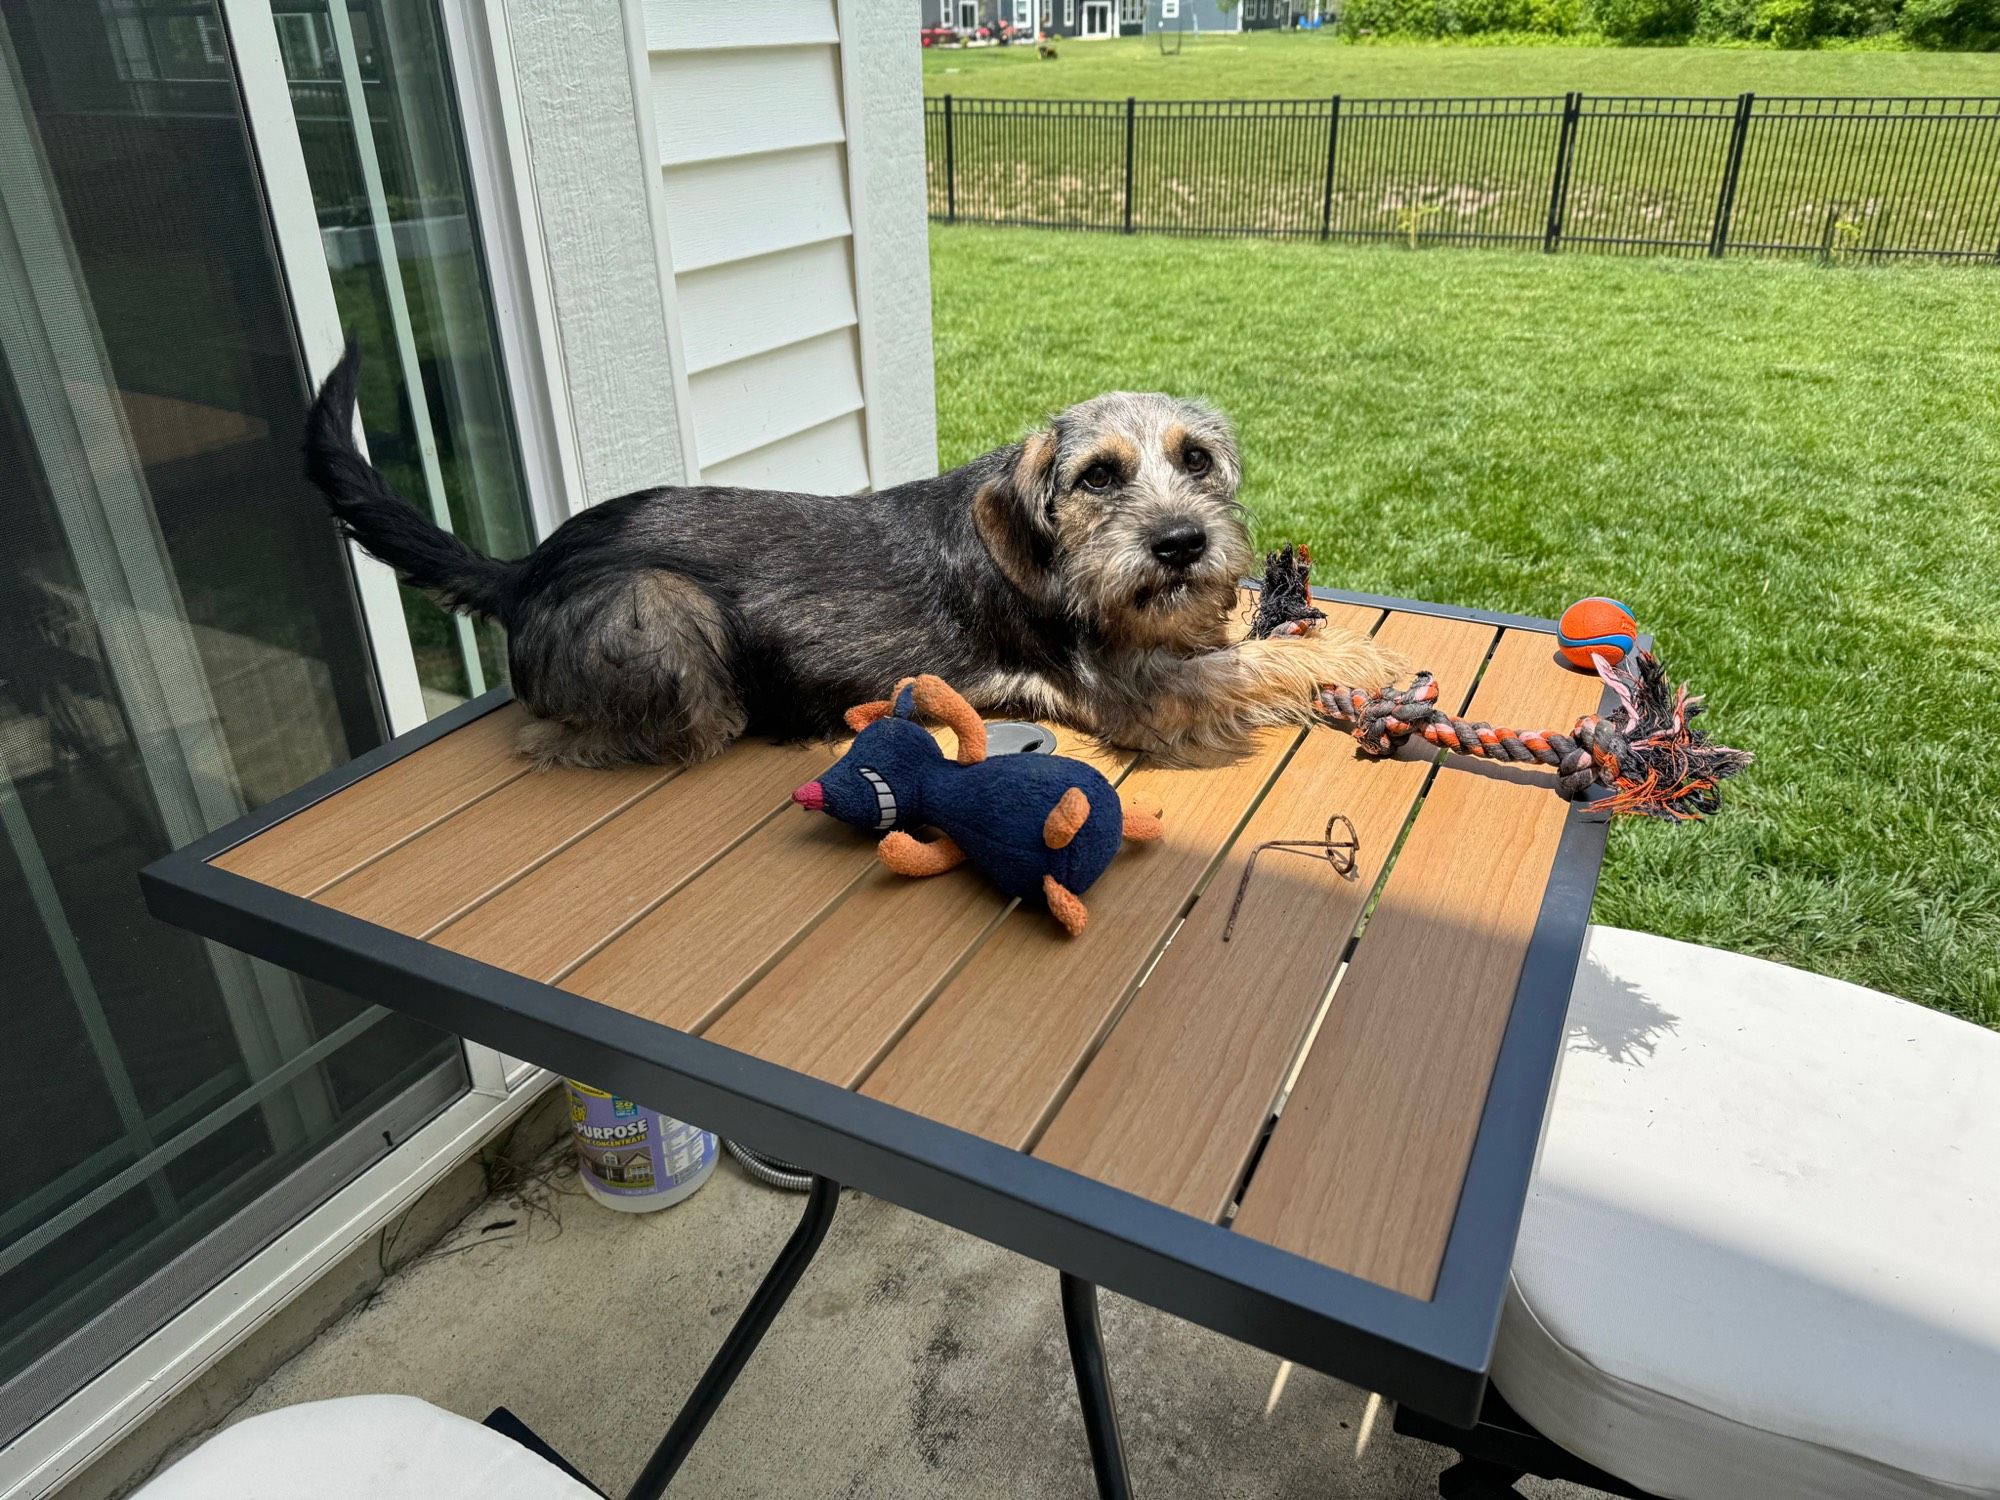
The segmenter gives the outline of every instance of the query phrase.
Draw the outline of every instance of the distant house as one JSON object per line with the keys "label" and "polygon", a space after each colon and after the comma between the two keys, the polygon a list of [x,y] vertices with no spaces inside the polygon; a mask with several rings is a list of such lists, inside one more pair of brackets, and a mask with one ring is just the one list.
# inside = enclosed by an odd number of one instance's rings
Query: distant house
{"label": "distant house", "polygon": [[1241,29],[1240,13],[1251,0],[1243,0],[1226,15],[1213,0],[920,0],[923,27],[949,26],[966,33],[997,18],[1011,21],[1019,30],[1032,36],[1038,28],[1043,36],[1058,39],[1097,40],[1183,30],[1192,33],[1232,32]]}
{"label": "distant house", "polygon": [[1212,0],[1143,0],[1145,11],[1145,33],[1178,31],[1196,35],[1243,30],[1244,13],[1251,0],[1238,0],[1237,4],[1225,11]]}
{"label": "distant house", "polygon": [[1289,29],[1293,25],[1295,17],[1313,13],[1314,7],[1299,0],[1240,0],[1239,8],[1242,30]]}
{"label": "distant house", "polygon": [[950,27],[965,33],[991,21],[1009,4],[1011,0],[920,0],[922,28]]}

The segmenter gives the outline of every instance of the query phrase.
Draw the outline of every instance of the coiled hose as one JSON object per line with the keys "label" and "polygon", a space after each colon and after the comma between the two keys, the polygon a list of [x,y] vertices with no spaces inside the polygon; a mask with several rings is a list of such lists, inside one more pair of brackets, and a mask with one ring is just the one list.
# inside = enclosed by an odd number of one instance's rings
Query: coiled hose
{"label": "coiled hose", "polygon": [[731,1156],[756,1179],[781,1190],[800,1192],[810,1191],[814,1176],[789,1163],[759,1154],[731,1140],[725,1140],[724,1145]]}

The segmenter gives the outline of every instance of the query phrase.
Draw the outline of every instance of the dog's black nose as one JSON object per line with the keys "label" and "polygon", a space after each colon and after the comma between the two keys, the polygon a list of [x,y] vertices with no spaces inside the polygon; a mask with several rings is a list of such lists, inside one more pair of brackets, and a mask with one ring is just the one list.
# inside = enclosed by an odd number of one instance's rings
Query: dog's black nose
{"label": "dog's black nose", "polygon": [[1205,531],[1199,526],[1190,522],[1181,522],[1153,535],[1150,542],[1150,550],[1162,564],[1175,569],[1186,569],[1198,561],[1206,551],[1207,539]]}

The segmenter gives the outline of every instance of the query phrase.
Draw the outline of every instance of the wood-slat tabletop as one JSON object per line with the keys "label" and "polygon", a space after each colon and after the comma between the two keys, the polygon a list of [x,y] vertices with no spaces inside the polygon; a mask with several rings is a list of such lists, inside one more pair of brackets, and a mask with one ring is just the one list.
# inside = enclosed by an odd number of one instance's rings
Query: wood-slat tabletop
{"label": "wood-slat tabletop", "polygon": [[[790,806],[789,790],[821,772],[840,747],[745,744],[698,768],[529,772],[512,752],[521,712],[510,704],[479,717],[215,857],[217,867],[358,918],[879,1100],[1420,1298],[1433,1288],[1500,1040],[1566,814],[1544,771],[1445,765],[1421,745],[1377,763],[1335,729],[1268,730],[1233,764],[1192,770],[1132,761],[1059,729],[1062,751],[1092,759],[1132,805],[1162,811],[1165,838],[1125,849],[1087,896],[1089,929],[1071,940],[1041,910],[1012,904],[967,869],[912,882],[881,867],[869,836]],[[1600,684],[1559,667],[1546,633],[1467,619],[1333,603],[1327,610],[1437,674],[1453,707],[1520,727],[1562,727],[1598,703]],[[1359,847],[1351,879],[1322,859],[1269,851],[1259,857],[1228,942],[1221,936],[1250,852],[1264,840],[1317,838],[1334,812],[1352,819]]]}
{"label": "wood-slat tabletop", "polygon": [[[1565,821],[1566,808],[1549,794],[1545,773],[1455,760],[1439,769],[1288,1103],[1237,1215],[1236,1230],[1403,1292],[1428,1299],[1434,1287],[1494,1062]],[[1471,700],[1470,717],[1515,727],[1564,726],[1597,705],[1600,683],[1550,667],[1547,637],[1507,631]]]}
{"label": "wood-slat tabletop", "polygon": [[[1036,1147],[1036,1155],[1207,1219],[1219,1221],[1232,1202],[1281,1085],[1326,995],[1366,902],[1427,780],[1434,756],[1412,746],[1384,763],[1362,759],[1346,735],[1310,733],[1210,883],[1215,897],[1200,902]],[[1398,614],[1377,632],[1383,641],[1458,687],[1453,708],[1461,708],[1498,633],[1492,625]],[[1353,879],[1342,879],[1324,859],[1266,851],[1247,887],[1229,943],[1221,939],[1251,849],[1264,840],[1317,837],[1336,811],[1353,821],[1358,845]]]}

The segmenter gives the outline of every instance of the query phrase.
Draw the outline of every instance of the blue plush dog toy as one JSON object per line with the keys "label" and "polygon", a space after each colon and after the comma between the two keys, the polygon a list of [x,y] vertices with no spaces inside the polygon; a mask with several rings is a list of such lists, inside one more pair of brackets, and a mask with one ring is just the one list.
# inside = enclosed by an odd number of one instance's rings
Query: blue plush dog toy
{"label": "blue plush dog toy", "polygon": [[[1112,785],[1088,764],[1065,757],[1030,753],[987,759],[985,725],[965,700],[938,677],[926,675],[901,681],[891,699],[859,705],[845,716],[857,736],[847,754],[819,779],[795,789],[792,800],[809,810],[824,811],[853,826],[886,833],[878,847],[883,862],[897,874],[928,877],[970,862],[1006,894],[1029,901],[1039,897],[1072,937],[1083,931],[1088,915],[1079,895],[1100,877],[1126,839],[1158,839],[1162,830],[1157,814],[1125,809]],[[919,715],[936,719],[957,733],[958,761],[947,760],[935,739],[916,722]],[[942,836],[928,843],[915,839],[908,828],[935,827]]]}

